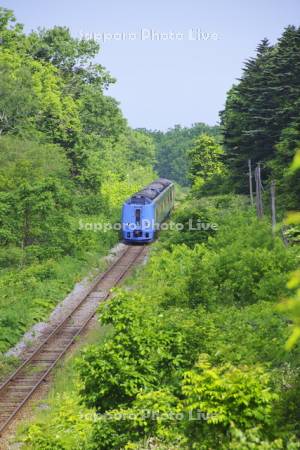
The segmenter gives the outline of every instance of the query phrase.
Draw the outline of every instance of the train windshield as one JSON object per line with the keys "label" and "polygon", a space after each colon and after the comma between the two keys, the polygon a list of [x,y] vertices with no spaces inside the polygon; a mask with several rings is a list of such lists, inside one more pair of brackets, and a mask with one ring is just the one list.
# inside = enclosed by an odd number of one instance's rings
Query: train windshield
{"label": "train windshield", "polygon": [[139,226],[141,225],[141,209],[136,209],[135,212],[135,217],[136,225]]}

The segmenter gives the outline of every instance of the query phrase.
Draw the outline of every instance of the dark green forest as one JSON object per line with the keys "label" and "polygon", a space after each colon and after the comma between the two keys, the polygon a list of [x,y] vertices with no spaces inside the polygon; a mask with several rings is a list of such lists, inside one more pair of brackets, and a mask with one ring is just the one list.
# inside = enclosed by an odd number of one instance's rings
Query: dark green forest
{"label": "dark green forest", "polygon": [[177,125],[165,132],[159,131],[154,131],[143,129],[138,130],[153,138],[156,148],[156,162],[154,168],[161,177],[172,179],[182,186],[190,186],[189,171],[189,161],[188,152],[192,144],[194,139],[200,135],[205,134],[212,136],[219,140],[220,134],[220,129],[218,125],[211,127],[203,123],[196,123],[189,128]]}
{"label": "dark green forest", "polygon": [[266,184],[271,178],[277,181],[279,195],[278,200],[281,206],[292,209],[300,209],[300,182],[299,173],[291,173],[288,168],[299,146],[300,136],[300,62],[299,58],[300,44],[300,28],[293,26],[288,26],[278,41],[273,46],[264,38],[258,46],[256,56],[247,60],[244,65],[242,76],[228,93],[225,108],[221,113],[221,122],[226,162],[231,174],[231,179],[237,192],[243,193],[247,192],[247,160],[251,159],[253,163],[261,162],[263,166],[263,173]]}
{"label": "dark green forest", "polygon": [[[299,266],[300,180],[300,28],[288,26],[278,41],[272,45],[264,38],[258,46],[256,56],[245,61],[241,76],[227,94],[224,110],[220,114],[220,124],[209,126],[200,121],[189,127],[177,125],[165,131],[130,128],[117,101],[107,94],[107,88],[117,80],[95,58],[101,50],[96,41],[73,38],[68,28],[59,26],[25,33],[12,11],[0,8],[0,380],[21,361],[5,354],[33,324],[46,320],[54,308],[85,275],[104,269],[102,257],[121,239],[117,231],[93,230],[89,223],[118,223],[123,200],[159,176],[169,178],[176,183],[176,204],[168,223],[180,223],[184,227],[161,231],[158,241],[151,245],[146,263],[138,268],[99,310],[99,334],[86,344],[57,371],[52,389],[33,419],[20,428],[14,440],[26,450],[295,450],[300,448],[300,274]],[[265,215],[259,219],[249,197],[248,159],[254,167],[261,163]],[[270,181],[276,184],[277,227],[272,232],[270,210]],[[191,229],[190,222],[210,225]]]}

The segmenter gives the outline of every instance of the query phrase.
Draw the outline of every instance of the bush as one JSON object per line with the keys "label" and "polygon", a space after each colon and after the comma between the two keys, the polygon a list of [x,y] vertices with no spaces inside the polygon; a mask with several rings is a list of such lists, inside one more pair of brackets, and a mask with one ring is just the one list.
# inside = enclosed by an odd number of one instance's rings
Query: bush
{"label": "bush", "polygon": [[194,449],[201,449],[201,441],[206,443],[207,448],[218,448],[221,442],[225,440],[227,432],[232,424],[243,430],[259,425],[263,427],[271,423],[272,403],[279,397],[272,392],[269,385],[269,375],[260,367],[256,366],[252,367],[244,366],[236,367],[228,363],[221,366],[213,367],[207,355],[202,355],[194,368],[185,373],[182,390],[185,396],[184,405],[187,411],[200,412],[206,416],[206,421],[188,421],[186,427],[186,433]]}
{"label": "bush", "polygon": [[[268,223],[257,221],[252,212],[239,207],[244,199],[218,198],[212,202],[207,198],[200,201],[219,224],[219,230],[200,243],[172,244],[172,234],[167,233],[163,242],[154,245],[148,264],[135,275],[132,282],[134,289],[118,289],[111,300],[100,308],[101,322],[110,326],[111,332],[105,341],[87,348],[77,362],[80,383],[77,394],[85,408],[97,409],[98,415],[91,427],[88,449],[122,449],[126,450],[157,449],[249,449],[274,450],[278,448],[294,450],[297,446],[294,436],[299,437],[298,410],[299,384],[297,378],[299,359],[299,347],[295,346],[289,354],[284,351],[284,344],[289,332],[289,321],[275,309],[275,300],[286,292],[287,273],[296,265],[295,250],[284,247],[281,241],[273,238]],[[144,415],[145,410],[158,411],[158,415]],[[231,205],[228,210],[218,209],[217,205]],[[189,420],[191,412],[194,418],[199,413],[200,420]],[[285,416],[291,421],[287,426]]]}
{"label": "bush", "polygon": [[91,434],[94,415],[93,411],[89,411],[79,404],[77,396],[69,395],[60,395],[60,400],[55,406],[51,418],[44,422],[43,421],[30,425],[27,434],[22,440],[24,449],[39,450],[79,450],[86,449]]}
{"label": "bush", "polygon": [[273,239],[268,225],[259,223],[249,214],[236,213],[229,216],[223,217],[219,230],[215,238],[209,240],[209,248],[203,249],[201,258],[196,258],[192,264],[191,274],[188,284],[189,296],[191,305],[203,304],[212,309],[218,304],[235,305],[245,305],[254,303],[260,300],[274,301],[287,293],[286,283],[288,278],[288,274],[295,266],[295,255],[292,249],[288,252],[279,238]]}
{"label": "bush", "polygon": [[179,244],[183,243],[191,248],[198,243],[206,243],[210,236],[214,236],[218,227],[212,210],[203,208],[199,209],[189,204],[188,205],[180,209],[172,215],[172,219],[171,223],[178,224],[183,227],[181,230],[172,230],[164,235],[162,233],[161,240],[164,243],[166,248],[170,248],[170,245]]}
{"label": "bush", "polygon": [[[282,367],[285,363],[289,363],[295,368],[297,367],[300,355],[300,346],[295,347],[292,352],[285,352],[284,345],[289,334],[288,322],[284,316],[276,311],[273,303],[264,301],[260,301],[252,305],[248,305],[242,308],[234,306],[230,307],[224,307],[220,305],[214,312],[208,315],[208,319],[214,323],[214,333],[207,346],[214,362],[221,363],[228,361],[234,364],[253,364],[257,363],[266,364],[271,368],[277,368]],[[201,308],[198,314],[203,314]]]}
{"label": "bush", "polygon": [[22,249],[18,247],[13,246],[10,246],[3,248],[0,247],[0,267],[1,269],[19,265],[23,261],[24,257],[24,253]]}

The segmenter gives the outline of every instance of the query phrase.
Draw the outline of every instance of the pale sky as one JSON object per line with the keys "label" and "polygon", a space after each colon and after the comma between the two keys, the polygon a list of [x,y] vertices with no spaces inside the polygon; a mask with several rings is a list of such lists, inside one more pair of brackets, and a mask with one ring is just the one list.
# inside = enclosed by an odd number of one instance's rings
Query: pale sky
{"label": "pale sky", "polygon": [[25,25],[25,30],[29,31],[38,27],[51,27],[55,25],[68,26],[75,37],[94,34],[100,42],[101,50],[96,59],[109,70],[112,75],[117,78],[117,82],[108,92],[117,99],[125,116],[132,127],[144,127],[164,130],[176,124],[188,126],[196,122],[205,122],[211,125],[218,123],[218,112],[223,108],[227,92],[240,75],[243,61],[254,55],[257,44],[266,36],[273,44],[288,24],[300,25],[300,0],[277,1],[273,0],[184,0],[148,0],[87,0],[83,1],[69,0],[2,0],[0,5],[14,10],[17,20]]}

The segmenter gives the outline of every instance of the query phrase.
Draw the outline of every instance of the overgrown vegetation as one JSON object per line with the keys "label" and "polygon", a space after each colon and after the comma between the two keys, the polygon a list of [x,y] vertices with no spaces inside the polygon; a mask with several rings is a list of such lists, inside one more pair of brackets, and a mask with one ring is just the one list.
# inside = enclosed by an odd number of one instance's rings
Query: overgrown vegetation
{"label": "overgrown vegetation", "polygon": [[[93,58],[99,51],[99,45],[93,41],[73,38],[67,28],[41,29],[26,35],[11,11],[1,8],[0,36],[1,42],[0,65],[0,283],[2,287],[0,297],[0,355],[13,345],[29,326],[45,317],[53,307],[69,290],[90,265],[97,265],[97,258],[105,253],[119,239],[118,232],[95,229],[95,224],[113,223],[119,221],[121,203],[125,198],[155,178],[154,166],[164,175],[175,178],[192,138],[211,129],[201,123],[189,129],[176,128],[165,135],[130,129],[115,100],[105,94],[106,88],[115,81],[102,66],[93,62]],[[177,138],[177,131],[182,138],[173,149],[173,156],[169,155],[178,169],[162,173],[162,167],[168,168],[161,155],[168,150],[160,150],[157,138],[172,141],[171,148]],[[217,134],[217,127],[211,130]]]}
{"label": "overgrown vegetation", "polygon": [[104,255],[119,239],[118,232],[95,229],[92,225],[118,222],[120,207],[125,198],[154,178],[153,167],[155,156],[155,148],[151,138],[129,128],[115,100],[105,94],[106,87],[114,81],[103,67],[92,62],[99,49],[97,42],[74,39],[67,28],[61,27],[24,34],[22,26],[17,23],[11,11],[1,8],[0,13],[0,213],[0,350],[1,366],[0,373],[5,371],[3,355],[34,322],[44,319],[55,305],[90,268],[99,265],[99,256]]}
{"label": "overgrown vegetation", "polygon": [[[42,319],[88,269],[97,265],[100,257],[119,239],[115,232],[93,231],[93,224],[118,221],[122,200],[154,178],[154,171],[192,188],[170,220],[183,226],[161,234],[159,242],[153,246],[148,264],[136,272],[128,287],[116,290],[113,299],[100,308],[100,321],[110,332],[88,346],[62,376],[69,381],[68,389],[53,394],[50,409],[30,424],[22,434],[24,449],[99,450],[136,449],[267,450],[300,448],[299,407],[300,384],[299,251],[296,245],[286,247],[278,234],[272,235],[268,218],[258,221],[243,193],[247,192],[247,159],[263,163],[264,179],[277,178],[280,213],[299,208],[299,152],[291,163],[299,143],[299,28],[288,27],[276,45],[272,46],[265,40],[259,45],[257,57],[247,61],[242,79],[230,90],[222,116],[222,139],[219,127],[209,127],[200,122],[188,129],[176,126],[165,133],[130,129],[115,100],[105,95],[105,88],[114,81],[108,72],[92,60],[99,50],[97,42],[74,39],[66,28],[60,27],[25,34],[11,12],[0,9],[0,288],[0,352],[5,352],[31,324]],[[286,224],[299,224],[299,213],[294,212],[286,218]],[[5,364],[0,360],[0,373],[16,363],[12,359]]]}
{"label": "overgrown vegetation", "polygon": [[[155,245],[148,265],[137,273],[133,281],[134,289],[117,290],[113,299],[101,308],[101,323],[113,326],[113,334],[104,343],[89,346],[78,361],[79,381],[75,400],[83,403],[91,432],[89,442],[79,441],[77,447],[93,449],[192,448],[198,449],[259,448],[300,448],[296,442],[300,435],[298,416],[299,357],[300,351],[299,343],[289,353],[283,348],[290,333],[289,320],[276,309],[277,300],[290,293],[286,285],[290,271],[296,267],[295,248],[286,249],[280,238],[272,239],[268,223],[260,223],[242,200],[223,196],[196,202],[192,200],[194,208],[204,209],[218,225],[218,231],[211,234],[196,232],[200,243],[187,239],[187,243],[172,244],[175,233],[165,233],[163,241]],[[67,398],[46,422],[42,420],[30,427],[25,440],[29,448],[70,448],[64,438],[70,433],[67,413],[63,414],[66,407]],[[76,417],[71,427],[76,427],[81,418]],[[58,438],[57,428],[63,424],[63,431]],[[60,425],[56,421],[57,414],[61,414]],[[182,231],[183,236],[187,236],[188,231]]]}

